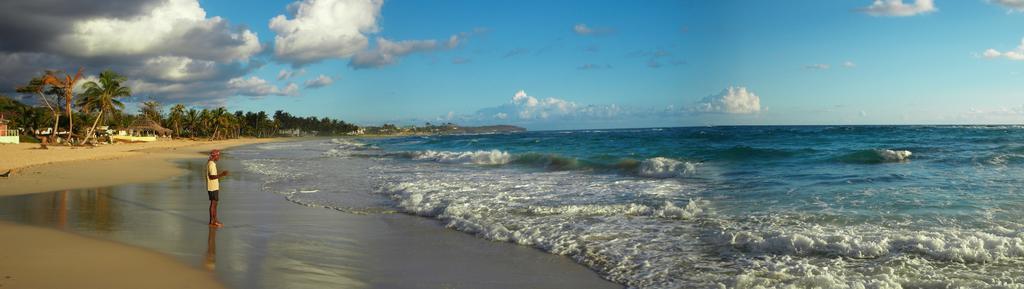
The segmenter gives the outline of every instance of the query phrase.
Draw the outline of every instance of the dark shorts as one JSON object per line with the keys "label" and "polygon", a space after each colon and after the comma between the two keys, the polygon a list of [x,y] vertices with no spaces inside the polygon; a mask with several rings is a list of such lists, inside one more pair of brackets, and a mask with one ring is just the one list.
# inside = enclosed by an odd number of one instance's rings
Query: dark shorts
{"label": "dark shorts", "polygon": [[214,190],[216,191],[208,191],[209,200],[212,201],[219,201],[219,190]]}

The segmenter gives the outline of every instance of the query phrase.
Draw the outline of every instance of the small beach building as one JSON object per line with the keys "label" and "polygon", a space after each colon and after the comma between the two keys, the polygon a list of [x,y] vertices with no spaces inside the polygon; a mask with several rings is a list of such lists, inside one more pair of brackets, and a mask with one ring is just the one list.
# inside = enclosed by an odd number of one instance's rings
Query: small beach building
{"label": "small beach building", "polygon": [[137,119],[128,127],[118,131],[116,135],[109,136],[112,141],[133,142],[151,142],[155,141],[160,137],[170,137],[172,130],[163,127],[154,121],[144,116]]}
{"label": "small beach building", "polygon": [[14,129],[8,129],[8,120],[4,119],[3,115],[0,113],[0,144],[5,144],[7,143],[12,144],[16,144],[20,143],[19,137],[20,135],[18,130]]}
{"label": "small beach building", "polygon": [[17,143],[21,141],[18,138],[20,134],[17,131],[17,129],[7,129],[7,120],[0,118],[0,143]]}

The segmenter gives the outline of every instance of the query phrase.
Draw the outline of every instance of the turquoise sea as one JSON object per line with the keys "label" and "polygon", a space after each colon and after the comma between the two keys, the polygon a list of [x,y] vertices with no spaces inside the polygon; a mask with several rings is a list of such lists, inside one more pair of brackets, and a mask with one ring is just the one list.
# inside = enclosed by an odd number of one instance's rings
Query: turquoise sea
{"label": "turquoise sea", "polygon": [[[1024,288],[1024,126],[755,126],[553,131],[502,134],[333,139],[259,145],[232,151],[248,170],[265,175],[264,190],[281,194],[286,200],[318,209],[331,209],[350,214],[409,214],[441,220],[449,228],[494,241],[510,242],[569,257],[612,281],[638,288]],[[356,164],[373,185],[368,188],[347,186],[338,173],[350,173]]]}

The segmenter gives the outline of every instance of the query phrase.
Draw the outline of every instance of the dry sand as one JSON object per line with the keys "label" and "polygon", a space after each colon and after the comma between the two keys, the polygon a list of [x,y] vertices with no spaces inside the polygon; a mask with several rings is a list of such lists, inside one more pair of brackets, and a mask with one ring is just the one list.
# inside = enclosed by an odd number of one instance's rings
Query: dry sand
{"label": "dry sand", "polygon": [[63,190],[155,181],[179,175],[184,172],[169,160],[188,158],[205,158],[205,153],[212,149],[222,149],[240,145],[275,141],[281,139],[252,139],[248,138],[218,141],[171,140],[146,143],[105,145],[96,147],[76,147],[52,146],[45,150],[38,149],[38,144],[0,145],[0,173],[13,170],[10,177],[0,179],[0,195],[12,195]]}
{"label": "dry sand", "polygon": [[[0,288],[224,288],[212,275],[174,261],[170,256],[118,243],[85,237],[52,229],[45,229],[0,222]],[[13,169],[10,177],[0,178],[0,195],[11,195],[152,181],[169,178],[185,172],[170,161],[185,158],[203,158],[205,152],[215,148],[221,149],[239,145],[275,141],[271,139],[238,139],[222,141],[197,141],[179,140],[150,143],[106,145],[92,148],[51,146],[48,150],[39,150],[37,144],[0,145],[0,173]]]}

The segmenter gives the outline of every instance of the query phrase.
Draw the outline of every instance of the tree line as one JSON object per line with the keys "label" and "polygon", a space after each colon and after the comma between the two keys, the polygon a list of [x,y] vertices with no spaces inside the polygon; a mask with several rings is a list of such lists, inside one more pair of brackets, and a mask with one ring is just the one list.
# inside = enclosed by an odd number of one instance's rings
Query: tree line
{"label": "tree line", "polygon": [[[171,106],[168,113],[164,113],[162,104],[155,101],[147,101],[142,103],[137,114],[124,111],[125,105],[120,99],[132,97],[132,90],[125,85],[127,78],[111,70],[102,71],[96,80],[78,85],[84,71],[80,68],[76,74],[57,71],[45,71],[43,75],[31,79],[24,85],[17,87],[16,92],[38,99],[38,106],[27,105],[9,97],[0,96],[0,111],[9,122],[10,128],[22,128],[29,132],[48,128],[55,132],[62,130],[78,135],[85,132],[78,143],[87,143],[95,134],[97,127],[102,126],[125,129],[132,125],[140,118],[146,118],[173,131],[173,136],[195,138],[222,139],[244,137],[265,137],[307,135],[326,136],[348,134],[358,131],[360,127],[338,119],[294,116],[281,110],[276,110],[272,116],[263,111],[240,111],[230,112],[224,107],[212,108],[191,108],[181,104]],[[64,138],[64,142],[70,143],[72,138]]]}

